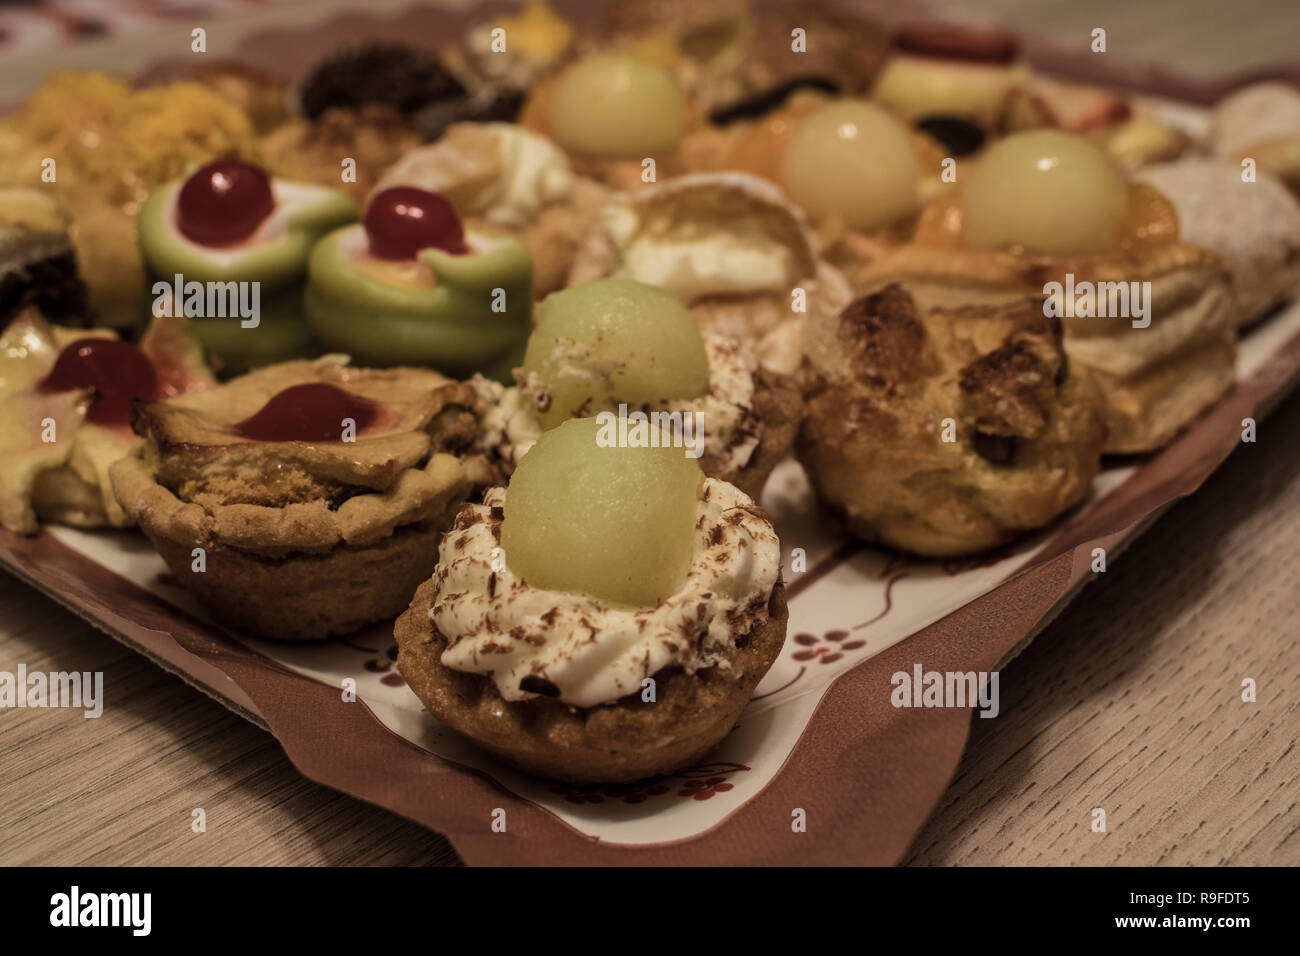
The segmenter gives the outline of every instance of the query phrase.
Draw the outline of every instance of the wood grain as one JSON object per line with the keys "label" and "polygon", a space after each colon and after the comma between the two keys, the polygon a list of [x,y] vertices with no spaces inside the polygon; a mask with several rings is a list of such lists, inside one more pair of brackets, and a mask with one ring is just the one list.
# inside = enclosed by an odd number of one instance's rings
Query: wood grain
{"label": "wood grain", "polygon": [[[1300,396],[1291,396],[1263,425],[1258,443],[1243,445],[1195,495],[1174,506],[1000,674],[1001,714],[992,720],[974,718],[971,739],[956,776],[928,825],[916,839],[908,862],[923,864],[1300,864],[1300,701],[1295,692],[1300,674]],[[1091,810],[1106,810],[1107,833],[1091,831]],[[1257,702],[1241,701],[1244,677],[1257,682]]]}

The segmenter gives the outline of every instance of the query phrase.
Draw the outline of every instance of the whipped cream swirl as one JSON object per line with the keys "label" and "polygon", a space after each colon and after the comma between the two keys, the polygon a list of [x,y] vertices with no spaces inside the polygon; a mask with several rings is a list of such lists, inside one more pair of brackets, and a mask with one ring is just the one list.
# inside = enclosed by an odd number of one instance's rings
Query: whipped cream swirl
{"label": "whipped cream swirl", "polygon": [[[640,407],[640,411],[694,412],[703,434],[703,453],[712,470],[727,476],[747,466],[758,446],[761,423],[754,406],[756,361],[744,348],[730,338],[705,333],[703,337],[709,369],[709,391],[698,399],[660,401]],[[544,430],[539,414],[550,407],[551,395],[535,376],[516,369],[517,385],[508,388],[477,375],[472,383],[487,407],[481,419],[478,447],[500,464],[508,476]],[[551,362],[566,380],[591,381],[593,392],[610,393],[609,376],[618,369],[596,369],[587,359],[587,349],[582,344],[567,339],[557,342]],[[607,409],[590,402],[575,411],[572,417],[590,417]]]}
{"label": "whipped cream swirl", "polygon": [[483,504],[468,504],[442,542],[430,618],[449,643],[440,660],[447,668],[489,676],[505,701],[521,701],[544,695],[578,707],[591,707],[642,691],[642,680],[674,665],[691,674],[708,667],[726,668],[737,640],[767,621],[769,598],[780,577],[780,547],[770,520],[745,493],[722,481],[706,478],[701,487],[691,565],[680,588],[655,608],[613,607],[590,595],[533,588],[510,571],[498,548],[507,489],[496,487],[486,493]]}

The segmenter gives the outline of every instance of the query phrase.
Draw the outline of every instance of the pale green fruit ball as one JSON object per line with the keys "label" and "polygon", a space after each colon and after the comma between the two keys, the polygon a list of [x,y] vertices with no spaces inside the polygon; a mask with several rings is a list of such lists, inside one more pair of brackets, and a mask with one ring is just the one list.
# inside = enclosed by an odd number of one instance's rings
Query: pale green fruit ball
{"label": "pale green fruit ball", "polygon": [[558,81],[551,106],[549,130],[553,138],[567,149],[600,158],[642,158],[676,149],[686,126],[687,110],[685,99],[671,75],[653,64],[626,54],[601,53],[592,55],[567,68]]}
{"label": "pale green fruit ball", "polygon": [[702,474],[695,460],[685,456],[683,448],[601,447],[602,425],[595,419],[575,419],[543,434],[514,471],[507,491],[501,540],[508,569],[532,587],[591,595],[614,606],[655,607],[681,587],[690,564]]}
{"label": "pale green fruit ball", "polygon": [[[538,307],[538,322],[528,342],[523,366],[551,395],[551,405],[541,416],[545,427],[555,427],[591,399],[593,410],[609,408],[622,401],[632,407],[669,400],[699,398],[709,390],[709,367],[703,340],[691,313],[674,297],[660,288],[629,279],[609,278],[581,284],[551,294]],[[576,368],[572,357],[555,353],[560,340],[571,340],[586,347],[586,357]]]}
{"label": "pale green fruit ball", "polygon": [[786,192],[816,220],[835,218],[851,229],[867,230],[886,226],[914,212],[919,202],[918,163],[910,132],[895,116],[875,104],[859,100],[840,100],[812,112],[800,122],[783,154],[782,179]]}
{"label": "pale green fruit ball", "polygon": [[1020,247],[1031,254],[1060,255],[1100,253],[1115,247],[1127,209],[1127,186],[1115,162],[1086,138],[1054,130],[1038,130],[1011,135],[989,147],[982,157],[972,164],[962,187],[961,209],[965,242],[970,248],[996,250]]}

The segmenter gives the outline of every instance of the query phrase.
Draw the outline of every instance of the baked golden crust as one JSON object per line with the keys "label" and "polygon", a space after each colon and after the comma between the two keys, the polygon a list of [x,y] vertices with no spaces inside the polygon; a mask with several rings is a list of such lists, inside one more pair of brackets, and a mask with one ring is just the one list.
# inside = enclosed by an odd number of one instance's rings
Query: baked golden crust
{"label": "baked golden crust", "polygon": [[1104,430],[1095,384],[1066,361],[1060,321],[1043,315],[1040,302],[1025,298],[1016,306],[919,309],[911,294],[899,284],[852,303],[837,321],[810,337],[805,373],[807,408],[795,450],[820,498],[860,537],[926,556],[959,556],[992,548],[1045,525],[1086,496],[1099,466]]}
{"label": "baked golden crust", "polygon": [[[136,406],[135,427],[146,442],[109,470],[114,494],[126,513],[140,525],[178,579],[221,620],[261,636],[289,640],[317,639],[346,632],[401,612],[414,589],[436,566],[439,534],[487,470],[479,462],[447,453],[469,446],[475,434],[471,396],[466,388],[429,371],[413,369],[367,370],[346,368],[336,358],[271,366],[205,392]],[[259,441],[243,438],[234,427],[284,389],[307,381],[335,384],[376,403],[379,417],[351,442]]]}
{"label": "baked golden crust", "polygon": [[546,698],[511,703],[502,699],[490,677],[452,670],[440,662],[448,641],[430,620],[435,584],[431,579],[420,586],[409,608],[395,623],[399,670],[421,702],[438,719],[496,755],[535,775],[575,783],[628,782],[689,767],[719,743],[735,724],[758,683],[776,659],[784,642],[788,614],[782,585],[778,583],[770,596],[768,617],[735,648],[726,668],[711,667],[689,675],[677,668],[656,674],[656,702],[646,703],[634,694],[610,704],[580,709]]}
{"label": "baked golden crust", "polygon": [[1048,283],[1064,283],[1068,275],[1076,285],[1149,283],[1149,328],[1134,327],[1128,316],[1062,318],[1066,350],[1075,366],[1087,369],[1100,387],[1108,433],[1105,453],[1131,453],[1155,450],[1168,442],[1229,390],[1233,380],[1236,351],[1234,328],[1236,312],[1228,267],[1213,253],[1178,241],[1174,209],[1149,187],[1133,185],[1131,207],[1144,216],[1143,231],[1111,254],[1085,256],[1053,257],[967,249],[961,245],[959,213],[952,199],[937,202],[923,212],[916,241],[874,261],[854,277],[855,289],[868,294],[902,282],[924,310],[968,306],[1001,307],[1044,295]]}

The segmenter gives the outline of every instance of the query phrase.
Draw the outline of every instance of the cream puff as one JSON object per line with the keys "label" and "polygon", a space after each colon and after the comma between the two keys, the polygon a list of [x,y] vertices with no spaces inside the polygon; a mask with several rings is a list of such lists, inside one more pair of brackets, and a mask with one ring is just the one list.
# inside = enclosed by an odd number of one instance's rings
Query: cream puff
{"label": "cream puff", "polygon": [[953,557],[991,549],[1047,524],[1086,497],[1097,472],[1105,429],[1096,388],[1086,371],[1067,362],[1060,319],[1045,316],[1036,298],[1002,306],[923,307],[899,284],[851,303],[837,319],[818,323],[811,334],[805,372],[808,404],[796,449],[819,499],[858,537],[924,556]]}
{"label": "cream puff", "polygon": [[689,307],[703,330],[734,338],[752,347],[764,365],[787,374],[797,365],[804,318],[808,315],[837,312],[852,296],[840,272],[824,261],[800,211],[770,182],[740,173],[684,175],[631,194],[615,194],[603,209],[601,227],[587,238],[576,257],[569,279],[571,285],[606,276],[630,278],[665,289]]}

